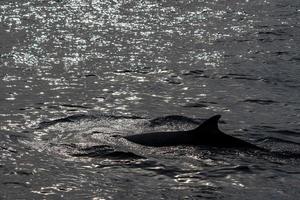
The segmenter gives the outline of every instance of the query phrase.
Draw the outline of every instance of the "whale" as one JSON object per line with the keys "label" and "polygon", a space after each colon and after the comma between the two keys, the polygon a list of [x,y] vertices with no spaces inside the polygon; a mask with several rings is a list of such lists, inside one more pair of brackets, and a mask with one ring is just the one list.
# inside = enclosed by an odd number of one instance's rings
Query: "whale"
{"label": "whale", "polygon": [[266,150],[262,148],[250,143],[240,139],[224,133],[219,129],[218,124],[221,115],[216,115],[206,120],[196,128],[191,130],[183,131],[161,132],[155,132],[136,134],[123,137],[131,142],[141,145],[155,147],[176,146],[180,145],[189,146],[204,146],[224,148],[236,148],[241,149],[262,150]]}

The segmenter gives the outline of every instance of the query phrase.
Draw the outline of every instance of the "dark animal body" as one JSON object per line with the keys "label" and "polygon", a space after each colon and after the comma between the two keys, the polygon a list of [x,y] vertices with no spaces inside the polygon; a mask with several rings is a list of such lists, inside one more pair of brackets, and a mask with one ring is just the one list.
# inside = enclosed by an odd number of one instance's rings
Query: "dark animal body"
{"label": "dark animal body", "polygon": [[254,149],[255,150],[265,150],[259,147],[237,138],[231,136],[226,134],[219,130],[218,126],[218,122],[221,116],[219,115],[215,115],[202,123],[200,126],[195,129],[187,131],[167,132],[160,132],[146,133],[128,136],[124,137],[128,140],[135,143],[147,146],[160,147],[166,146],[187,145],[197,145],[210,146],[224,148]]}

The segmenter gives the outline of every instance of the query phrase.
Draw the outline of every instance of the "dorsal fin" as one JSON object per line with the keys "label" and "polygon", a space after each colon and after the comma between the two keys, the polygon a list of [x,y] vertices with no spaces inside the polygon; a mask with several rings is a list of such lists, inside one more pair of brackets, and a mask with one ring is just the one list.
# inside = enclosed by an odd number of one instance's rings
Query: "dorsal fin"
{"label": "dorsal fin", "polygon": [[193,130],[197,131],[201,131],[199,130],[203,131],[206,130],[204,131],[210,130],[215,131],[219,131],[218,126],[218,122],[221,117],[221,115],[216,115],[212,117],[203,122],[200,126]]}

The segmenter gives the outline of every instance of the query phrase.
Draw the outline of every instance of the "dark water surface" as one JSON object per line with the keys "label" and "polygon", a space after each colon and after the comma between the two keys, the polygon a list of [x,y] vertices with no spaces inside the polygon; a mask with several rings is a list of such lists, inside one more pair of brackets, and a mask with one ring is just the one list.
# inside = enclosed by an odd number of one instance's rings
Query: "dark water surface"
{"label": "dark water surface", "polygon": [[[300,1],[296,0],[177,0],[126,0],[61,0],[51,1],[41,0],[23,1],[1,0],[0,8],[0,199],[199,199],[300,199],[300,193],[300,33]],[[162,130],[188,130],[214,114],[222,114],[221,129],[229,134],[284,155],[280,157],[253,152],[196,147],[150,148],[132,144],[120,136]]]}

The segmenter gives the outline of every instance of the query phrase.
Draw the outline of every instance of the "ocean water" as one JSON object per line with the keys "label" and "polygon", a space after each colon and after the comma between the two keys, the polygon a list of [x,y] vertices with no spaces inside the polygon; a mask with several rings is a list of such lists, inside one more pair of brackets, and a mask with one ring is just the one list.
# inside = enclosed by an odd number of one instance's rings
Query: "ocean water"
{"label": "ocean water", "polygon": [[[26,0],[20,1],[0,0],[0,199],[227,199],[300,199],[300,52],[300,0],[142,0]],[[220,129],[226,133],[272,151],[270,155],[260,153],[192,146],[181,146],[156,148],[137,145],[125,140],[121,136],[156,131],[189,130],[215,114],[222,114]]]}

